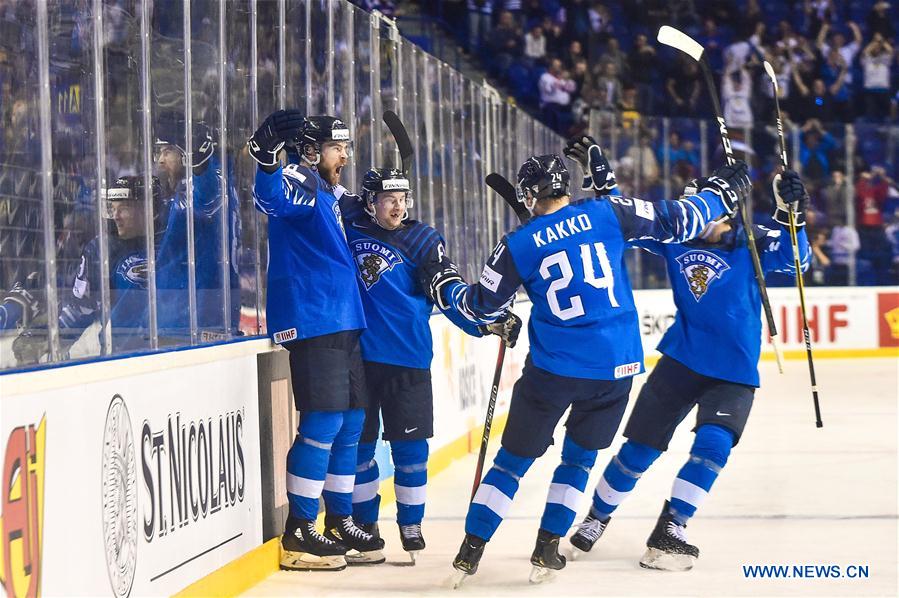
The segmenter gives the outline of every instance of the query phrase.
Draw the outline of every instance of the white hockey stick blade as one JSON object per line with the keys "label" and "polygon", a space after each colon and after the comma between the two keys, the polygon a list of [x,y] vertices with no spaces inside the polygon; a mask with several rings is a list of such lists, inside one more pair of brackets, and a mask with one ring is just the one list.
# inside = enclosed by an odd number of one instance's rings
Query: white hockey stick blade
{"label": "white hockey stick blade", "polygon": [[772,65],[766,59],[763,64],[766,72],[771,80],[774,87],[775,94],[779,94],[778,84],[775,72]]}
{"label": "white hockey stick blade", "polygon": [[686,34],[675,28],[665,25],[660,28],[657,35],[658,42],[675,48],[687,54],[696,61],[699,61],[704,51],[703,46]]}

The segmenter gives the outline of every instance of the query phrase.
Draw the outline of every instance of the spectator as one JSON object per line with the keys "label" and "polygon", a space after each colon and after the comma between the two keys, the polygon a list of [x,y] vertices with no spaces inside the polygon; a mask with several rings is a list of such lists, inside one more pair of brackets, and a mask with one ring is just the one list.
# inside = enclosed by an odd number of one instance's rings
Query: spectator
{"label": "spectator", "polygon": [[526,28],[531,28],[539,24],[541,24],[546,15],[546,11],[542,8],[541,0],[525,0],[522,11],[526,24]]}
{"label": "spectator", "polygon": [[899,212],[894,212],[889,215],[890,221],[885,230],[885,235],[890,246],[891,260],[891,277],[894,285],[899,279]]}
{"label": "spectator", "polygon": [[853,80],[851,71],[855,57],[861,49],[862,35],[858,25],[852,21],[848,21],[848,25],[853,35],[853,42],[847,42],[844,34],[840,32],[834,33],[832,37],[832,43],[827,43],[827,36],[831,26],[825,22],[818,34],[816,42],[818,48],[822,56],[829,57],[831,53],[831,49],[836,49],[840,54],[846,67],[847,71],[845,83],[851,87]]}
{"label": "spectator", "polygon": [[595,77],[591,80],[591,85],[584,91],[584,99],[590,106],[602,110],[615,110],[621,96],[622,90],[615,62],[604,62],[594,68]]}
{"label": "spectator", "polygon": [[674,189],[682,189],[690,179],[694,177],[699,168],[699,155],[692,141],[682,140],[680,134],[676,131],[670,131],[668,144],[660,146],[657,151],[657,164],[664,166],[667,154],[670,175],[672,179],[671,184]]}
{"label": "spectator", "polygon": [[851,100],[848,64],[844,60],[841,54],[835,49],[831,49],[822,68],[823,80],[832,99],[833,103],[834,115],[841,120],[848,121],[852,119],[853,110],[851,104]]}
{"label": "spectator", "polygon": [[793,81],[796,85],[798,96],[794,105],[798,120],[803,121],[818,121],[833,122],[835,113],[833,98],[829,90],[821,79],[815,79],[810,90],[804,83],[798,71],[793,71]]}
{"label": "spectator", "polygon": [[877,1],[873,6],[867,17],[867,30],[869,35],[873,35],[880,34],[886,40],[895,39],[896,32],[891,19],[887,12],[890,8],[890,2],[884,1]]}
{"label": "spectator", "polygon": [[831,164],[830,151],[837,146],[837,142],[823,127],[820,122],[815,119],[811,119],[801,128],[800,145],[800,161],[805,176],[814,181],[820,181],[830,176]]}
{"label": "spectator", "polygon": [[563,132],[570,123],[571,119],[570,111],[571,93],[575,91],[576,85],[567,72],[563,70],[561,59],[555,58],[550,61],[549,68],[539,79],[540,105],[546,124],[558,132]]}
{"label": "spectator", "polygon": [[849,186],[844,174],[841,170],[834,169],[831,174],[831,178],[821,192],[821,199],[828,223],[832,225],[838,222],[847,222],[847,201],[849,197]]}
{"label": "spectator", "polygon": [[546,38],[543,34],[543,28],[539,25],[534,25],[531,29],[525,36],[525,42],[524,55],[534,62],[541,62],[546,56]]}
{"label": "spectator", "polygon": [[811,285],[821,285],[825,284],[827,270],[830,266],[831,262],[825,251],[827,244],[827,230],[820,230],[813,233],[811,243],[811,249],[812,259],[807,277]]}
{"label": "spectator", "polygon": [[868,172],[862,172],[855,185],[857,214],[857,223],[859,228],[881,229],[884,223],[883,214],[883,209],[887,199],[890,181],[886,176],[885,169],[881,166],[875,166]]}
{"label": "spectator", "polygon": [[625,84],[622,89],[622,93],[621,98],[618,103],[618,109],[620,113],[622,127],[629,130],[640,118],[640,108],[638,104],[636,88],[631,84]]}
{"label": "spectator", "polygon": [[829,24],[836,21],[837,16],[836,11],[833,5],[833,0],[806,0],[804,8],[805,18],[805,33],[813,37],[816,36],[820,31],[824,24]]}
{"label": "spectator", "polygon": [[493,0],[467,0],[468,16],[468,49],[472,54],[480,52],[488,36],[490,31],[493,8]]}
{"label": "spectator", "polygon": [[570,42],[562,57],[563,60],[567,69],[573,69],[576,63],[580,60],[587,60],[583,50],[583,46],[581,42],[575,39]]}
{"label": "spectator", "polygon": [[615,64],[617,73],[623,77],[628,72],[628,55],[620,49],[619,41],[615,38],[610,38],[607,43],[605,50],[600,57],[599,62],[611,62]]}
{"label": "spectator", "polygon": [[628,56],[628,64],[631,74],[630,79],[636,90],[640,110],[650,114],[654,112],[654,92],[652,86],[656,79],[656,66],[657,60],[655,48],[649,45],[647,35],[639,34],[635,39],[634,47]]}
{"label": "spectator", "polygon": [[497,27],[493,30],[487,43],[490,50],[490,57],[488,61],[492,66],[494,73],[499,74],[505,73],[512,64],[514,60],[521,52],[521,32],[516,26],[512,13],[504,10],[500,13]]}
{"label": "spectator", "polygon": [[545,17],[543,21],[542,28],[547,41],[546,44],[547,55],[557,57],[561,55],[564,49],[566,40],[563,35],[562,26],[558,23],[554,21],[549,17]]}
{"label": "spectator", "polygon": [[640,133],[637,145],[632,145],[627,151],[626,156],[631,158],[635,167],[637,177],[640,182],[638,186],[638,192],[645,194],[648,190],[659,182],[660,171],[658,162],[651,144],[652,136],[649,131],[644,131]]}
{"label": "spectator", "polygon": [[680,58],[678,65],[666,81],[666,90],[672,103],[669,107],[669,115],[674,116],[689,117],[698,115],[699,100],[702,87],[700,80],[700,71],[695,61],[686,59]]}
{"label": "spectator", "polygon": [[855,255],[860,247],[859,235],[855,228],[846,225],[845,221],[838,221],[832,230],[828,245],[830,256],[830,268],[827,272],[826,283],[832,286],[848,286],[849,279],[848,275],[850,263],[855,260]]}
{"label": "spectator", "polygon": [[595,1],[589,11],[591,33],[588,40],[588,55],[592,61],[597,60],[601,49],[605,47],[612,36],[614,30],[612,22],[612,15],[608,8],[600,2]]}
{"label": "spectator", "polygon": [[752,82],[748,72],[744,69],[737,69],[724,74],[722,85],[722,97],[724,117],[729,127],[751,128],[753,124],[753,114],[750,102],[752,95]]}
{"label": "spectator", "polygon": [[889,115],[890,91],[890,68],[893,58],[893,48],[880,33],[875,33],[874,38],[863,51],[861,61],[863,67],[865,96],[865,117],[877,120],[884,119]]}
{"label": "spectator", "polygon": [[717,23],[713,18],[708,17],[703,20],[703,31],[697,36],[697,40],[705,49],[703,56],[708,62],[714,72],[719,73],[723,70],[723,51],[726,44],[725,36],[719,31]]}
{"label": "spectator", "polygon": [[565,36],[569,40],[576,40],[583,44],[587,43],[590,33],[590,27],[591,23],[588,6],[586,0],[567,0],[558,11],[557,20],[562,24]]}

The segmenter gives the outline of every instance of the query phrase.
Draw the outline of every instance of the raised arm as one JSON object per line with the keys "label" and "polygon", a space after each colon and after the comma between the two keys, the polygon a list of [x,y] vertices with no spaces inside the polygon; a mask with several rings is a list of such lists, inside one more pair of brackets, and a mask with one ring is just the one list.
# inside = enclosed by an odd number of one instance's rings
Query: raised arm
{"label": "raised arm", "polygon": [[650,202],[635,198],[609,197],[610,204],[615,212],[626,241],[651,239],[664,243],[681,243],[697,237],[709,223],[725,215],[730,216],[735,213],[741,198],[745,198],[750,192],[751,184],[748,174],[748,168],[744,162],[739,162],[719,168],[714,175],[703,181],[703,185],[697,193],[678,200]]}

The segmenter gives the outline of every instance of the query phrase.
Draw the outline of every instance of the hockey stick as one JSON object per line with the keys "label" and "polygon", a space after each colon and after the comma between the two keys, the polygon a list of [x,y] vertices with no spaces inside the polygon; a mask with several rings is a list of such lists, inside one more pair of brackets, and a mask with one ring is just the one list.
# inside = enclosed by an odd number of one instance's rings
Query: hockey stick
{"label": "hockey stick", "polygon": [[[481,481],[496,402],[506,348],[505,342],[501,340],[487,409],[476,470],[471,495],[472,501]],[[506,203],[513,209],[521,222],[525,222],[530,217],[529,213],[517,199],[516,191],[509,181],[497,173],[491,173],[484,179],[487,185],[503,198]]]}
{"label": "hockey stick", "polygon": [[402,171],[408,175],[411,162],[414,153],[414,149],[405,127],[399,117],[393,111],[385,111],[383,115],[384,122],[394,138],[402,160]]}
{"label": "hockey stick", "polygon": [[[718,97],[717,90],[710,68],[703,58],[704,50],[703,46],[681,31],[667,25],[661,27],[657,35],[657,40],[686,54],[698,63],[703,73],[712,102],[728,165],[733,164],[735,160],[723,114]],[[745,224],[744,229],[753,264],[755,278],[759,289],[768,327],[770,337],[777,361],[779,372],[783,373],[783,357],[777,338],[776,326],[768,295],[760,260],[755,242],[755,237],[752,227],[752,215],[746,208],[744,199],[740,198],[739,202]]]}
{"label": "hockey stick", "polygon": [[[804,292],[804,286],[795,220],[792,210],[788,208],[790,234],[796,273],[796,283],[800,299],[804,341],[806,350],[817,428],[823,427],[818,394],[806,308]],[[779,90],[775,72],[771,64],[766,60],[764,64],[764,68],[772,83],[774,94],[776,121],[779,141],[781,162],[783,171],[788,170],[788,162],[785,137],[778,96]]]}

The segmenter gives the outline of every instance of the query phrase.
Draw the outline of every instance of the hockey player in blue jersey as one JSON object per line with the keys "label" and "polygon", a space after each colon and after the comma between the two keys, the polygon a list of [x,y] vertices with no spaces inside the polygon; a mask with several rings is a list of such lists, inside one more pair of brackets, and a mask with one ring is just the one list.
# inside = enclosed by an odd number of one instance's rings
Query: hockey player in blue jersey
{"label": "hockey player in blue jersey", "polygon": [[[359,446],[353,502],[353,517],[359,527],[378,536],[379,468],[374,458],[380,415],[383,419],[383,439],[389,442],[395,469],[395,490],[397,501],[397,517],[403,549],[409,552],[414,563],[416,553],[426,547],[421,525],[424,514],[428,455],[428,438],[433,437],[433,399],[430,369],[433,351],[429,319],[435,303],[426,293],[434,276],[462,278],[446,251],[444,239],[431,226],[408,218],[408,211],[413,205],[407,176],[399,169],[372,168],[363,176],[361,196],[346,194],[341,198],[341,207],[350,250],[359,269],[363,304],[368,327],[360,339],[370,401]],[[472,336],[482,336],[486,331],[500,334],[508,346],[513,346],[521,325],[520,319],[510,312],[483,331],[445,304],[438,302],[438,307],[452,322]],[[347,556],[349,564],[382,562],[383,555]]]}
{"label": "hockey player in blue jersey", "polygon": [[[677,308],[676,318],[657,348],[663,355],[640,392],[623,434],[628,439],[607,466],[594,491],[591,510],[569,541],[580,551],[589,551],[607,527],[612,514],[634,488],[639,478],[668,446],[676,428],[696,404],[698,408],[694,440],[687,463],[681,468],[674,482],[670,501],[666,501],[640,563],[642,567],[667,570],[690,570],[700,550],[686,541],[685,526],[707,495],[742,435],[759,381],[757,366],[761,346],[760,296],[739,217],[710,223],[699,239],[679,244],[661,244],[647,239],[633,243],[665,258]],[[802,268],[807,269],[810,251],[805,231],[803,209],[809,198],[797,174],[789,171],[775,177],[774,190],[777,207],[774,219],[780,225],[774,230],[756,225],[755,236],[763,270],[796,274],[788,227],[788,209],[793,211],[797,224]]]}
{"label": "hockey player in blue jersey", "polygon": [[[357,282],[358,272],[345,238],[338,201],[345,190],[339,184],[340,174],[347,163],[350,133],[343,121],[330,116],[304,116],[297,110],[280,110],[270,115],[248,142],[250,154],[258,163],[254,191],[255,207],[268,216],[269,248],[267,322],[271,339],[288,350],[295,406],[300,413],[299,431],[287,456],[287,488],[289,512],[281,544],[281,568],[296,570],[339,570],[346,567],[345,553],[351,548],[365,554],[383,549],[383,540],[357,527],[352,518],[352,496],[355,477],[357,447],[368,402],[359,339],[366,324]],[[282,167],[278,153],[288,142],[296,146],[299,162]],[[325,534],[314,528],[321,496],[326,505]]]}
{"label": "hockey player in blue jersey", "polygon": [[[502,438],[502,446],[472,500],[465,523],[466,536],[453,564],[462,576],[475,574],[485,546],[509,509],[521,478],[552,443],[555,425],[570,406],[561,463],[554,473],[531,560],[537,580],[549,569],[563,569],[566,560],[558,553],[559,538],[569,529],[598,451],[610,445],[623,415],[633,377],[644,369],[636,309],[623,258],[626,243],[638,239],[654,239],[664,243],[679,243],[695,237],[711,220],[734,211],[739,196],[748,192],[750,184],[745,163],[721,168],[698,193],[680,200],[651,203],[635,198],[601,196],[570,202],[568,172],[558,155],[531,156],[522,166],[517,177],[519,197],[534,217],[502,238],[487,261],[478,284],[467,286],[457,281],[433,280],[434,292],[477,323],[488,323],[501,314],[522,284],[532,302],[528,336],[531,348],[521,377],[514,386],[508,419]],[[594,145],[588,162],[589,184],[598,195],[610,191],[608,164]]]}

